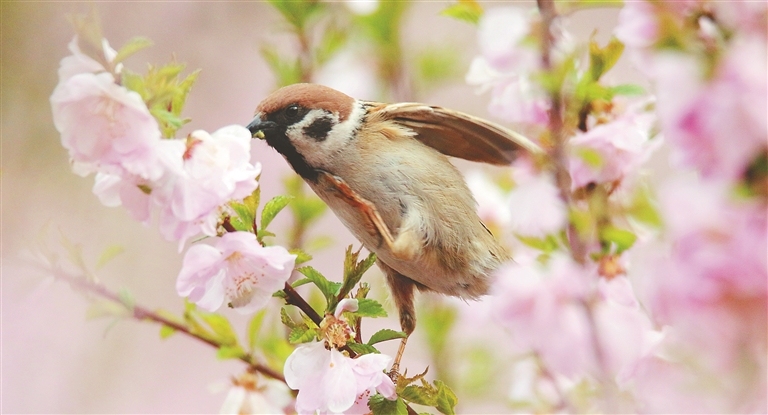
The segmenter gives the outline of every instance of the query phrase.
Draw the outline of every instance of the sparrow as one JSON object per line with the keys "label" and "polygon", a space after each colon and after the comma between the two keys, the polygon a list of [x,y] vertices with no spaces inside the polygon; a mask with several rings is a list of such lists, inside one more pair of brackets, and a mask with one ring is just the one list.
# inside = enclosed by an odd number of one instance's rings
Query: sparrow
{"label": "sparrow", "polygon": [[449,161],[448,156],[497,165],[508,165],[522,153],[540,154],[543,150],[525,137],[497,124],[466,114],[439,107],[416,103],[400,103],[388,104],[356,99],[331,88],[315,84],[295,84],[276,90],[257,105],[254,118],[247,126],[253,136],[261,138],[285,158],[292,168],[331,209],[339,219],[366,248],[377,255],[377,264],[384,273],[399,315],[401,328],[406,333],[395,361],[395,372],[408,338],[415,328],[414,291],[430,291],[466,299],[476,299],[488,292],[492,274],[511,257],[483,223],[476,212],[476,203],[461,174]]}

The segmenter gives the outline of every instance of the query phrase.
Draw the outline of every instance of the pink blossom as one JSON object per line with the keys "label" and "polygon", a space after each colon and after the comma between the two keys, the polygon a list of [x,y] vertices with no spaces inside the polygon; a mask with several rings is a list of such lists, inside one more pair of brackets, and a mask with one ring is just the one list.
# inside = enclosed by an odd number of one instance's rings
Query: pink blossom
{"label": "pink blossom", "polygon": [[617,26],[615,30],[615,34],[618,39],[628,47],[633,48],[645,48],[651,46],[656,40],[659,31],[655,7],[650,2],[642,1],[630,1],[625,3],[623,8],[619,13]]}
{"label": "pink blossom", "polygon": [[479,23],[478,32],[478,40],[482,55],[492,67],[502,71],[530,71],[538,68],[540,60],[537,50],[533,47],[526,47],[520,46],[531,31],[531,20],[535,15],[520,8],[510,7],[500,7],[487,10],[483,15]]}
{"label": "pink blossom", "polygon": [[714,10],[718,24],[721,24],[731,30],[737,31],[741,33],[753,36],[765,36],[765,23],[768,16],[768,3],[761,1],[755,1],[736,0],[727,2],[715,2],[709,3]]}
{"label": "pink blossom", "polygon": [[184,296],[206,310],[215,311],[226,301],[233,308],[244,314],[253,312],[265,306],[272,294],[282,288],[292,272],[296,256],[279,246],[262,247],[251,232],[232,232],[215,239],[214,245],[197,244],[189,248],[185,255],[182,268],[177,279],[177,290],[180,296]]}
{"label": "pink blossom", "polygon": [[583,303],[590,289],[589,277],[581,268],[562,255],[558,255],[546,266],[536,263],[527,266],[511,263],[499,271],[492,289],[494,313],[501,324],[513,333],[511,341],[518,352],[536,351],[549,369],[569,377],[583,374],[591,367],[593,347],[589,333],[589,321]]}
{"label": "pink blossom", "polygon": [[[69,44],[68,47],[73,54],[62,59],[58,73],[60,83],[65,81],[75,75],[86,73],[98,73],[108,71],[102,64],[82,52],[79,46],[79,37],[75,36]],[[103,57],[108,61],[112,61],[117,54],[115,50],[110,47],[107,39],[102,39]]]}
{"label": "pink blossom", "polygon": [[199,130],[192,133],[187,140],[162,140],[161,160],[168,173],[156,189],[161,206],[160,217],[160,231],[168,240],[180,240],[180,247],[186,239],[201,232],[211,236],[216,235],[216,224],[220,214],[219,210],[227,201],[241,199],[251,194],[258,185],[256,178],[261,170],[261,164],[250,164],[250,133],[242,126],[233,125],[221,128],[212,134]]}
{"label": "pink blossom", "polygon": [[[660,206],[666,227],[667,246],[661,244],[638,251],[636,261],[638,266],[630,271],[642,301],[657,323],[670,326],[662,357],[688,370],[696,371],[701,379],[709,379],[721,384],[711,389],[709,396],[719,401],[723,412],[741,411],[743,406],[756,402],[753,398],[731,402],[735,385],[746,393],[754,393],[757,379],[749,374],[760,374],[764,385],[765,364],[768,294],[768,221],[765,206],[753,202],[732,200],[728,185],[693,179],[677,179],[667,183],[660,191]],[[675,385],[680,399],[686,396],[685,385]],[[743,371],[747,365],[755,371]]]}
{"label": "pink blossom", "polygon": [[129,212],[134,219],[148,225],[150,218],[151,200],[150,195],[151,189],[148,181],[137,176],[131,175],[121,176],[102,173],[97,173],[94,184],[93,191],[105,206],[113,207],[123,205]]}
{"label": "pink blossom", "polygon": [[567,219],[566,207],[559,195],[559,191],[549,175],[542,173],[537,173],[523,169],[516,169],[515,174],[516,185],[507,197],[506,206],[509,210],[509,227],[512,232],[526,236],[543,237],[549,234],[557,233],[565,226]]}
{"label": "pink blossom", "polygon": [[247,372],[232,380],[234,384],[230,389],[220,410],[220,414],[230,414],[234,415],[247,414],[281,414],[290,413],[290,407],[293,400],[288,389],[285,384],[276,380],[268,379]]}
{"label": "pink blossom", "polygon": [[394,399],[395,385],[384,372],[392,362],[392,358],[382,354],[368,354],[352,359],[334,348],[327,349],[324,341],[300,344],[288,358],[285,363],[284,374],[289,387],[299,390],[296,402],[296,409],[299,414],[330,413],[367,413],[366,409],[360,410],[362,405],[367,409],[367,401],[362,398],[371,394],[373,390],[377,390],[389,399]]}
{"label": "pink blossom", "polygon": [[491,90],[491,102],[489,109],[492,114],[506,121],[537,124],[546,122],[548,105],[545,93],[538,85],[529,79],[531,74],[540,69],[540,57],[536,47],[525,42],[531,30],[531,20],[536,16],[517,8],[494,8],[485,12],[479,24],[478,35],[482,55],[473,60],[466,78],[468,84],[478,86],[480,91]]}
{"label": "pink blossom", "polygon": [[635,173],[641,165],[645,163],[652,153],[658,146],[660,140],[651,140],[649,135],[654,119],[653,115],[648,113],[636,113],[631,109],[620,117],[613,121],[595,126],[585,133],[579,133],[569,141],[571,154],[569,168],[572,180],[572,188],[576,189],[585,186],[590,183],[608,183],[622,180],[625,176]]}
{"label": "pink blossom", "polygon": [[705,80],[702,65],[690,56],[670,52],[657,55],[653,63],[658,100],[658,112],[665,137],[676,150],[676,157],[682,164],[696,168],[706,177],[721,177],[733,180],[738,179],[747,167],[768,144],[768,114],[766,70],[766,44],[764,38],[752,37],[748,38],[736,38],[716,69],[711,80]]}
{"label": "pink blossom", "polygon": [[92,167],[90,171],[100,171],[111,174],[131,173],[150,180],[157,178],[163,173],[154,153],[154,145],[160,138],[161,134],[157,123],[138,94],[115,84],[112,74],[104,72],[98,74],[82,73],[71,76],[57,85],[51,97],[51,102],[55,126],[61,134],[64,147],[68,149],[72,161]]}
{"label": "pink blossom", "polygon": [[498,272],[492,291],[496,319],[512,333],[512,342],[519,352],[533,351],[538,354],[547,368],[555,373],[574,379],[602,372],[623,379],[628,377],[638,360],[650,352],[655,339],[649,319],[644,314],[636,301],[632,301],[634,294],[628,282],[622,276],[599,284],[594,266],[582,267],[563,254],[555,254],[546,265],[535,263],[527,265],[510,264]]}

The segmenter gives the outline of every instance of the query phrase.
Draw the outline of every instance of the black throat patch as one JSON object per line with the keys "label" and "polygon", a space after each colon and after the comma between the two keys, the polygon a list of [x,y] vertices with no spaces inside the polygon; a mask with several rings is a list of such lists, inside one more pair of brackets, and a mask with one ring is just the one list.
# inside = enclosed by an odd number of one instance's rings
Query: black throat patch
{"label": "black throat patch", "polygon": [[323,116],[316,119],[309,125],[303,128],[303,134],[319,142],[323,141],[327,138],[328,134],[334,125],[334,120],[328,116]]}
{"label": "black throat patch", "polygon": [[266,140],[268,144],[285,157],[295,172],[301,176],[305,180],[315,183],[317,182],[318,174],[317,170],[310,166],[302,155],[298,152],[290,141],[285,135],[285,129],[281,131],[272,131],[266,135]]}

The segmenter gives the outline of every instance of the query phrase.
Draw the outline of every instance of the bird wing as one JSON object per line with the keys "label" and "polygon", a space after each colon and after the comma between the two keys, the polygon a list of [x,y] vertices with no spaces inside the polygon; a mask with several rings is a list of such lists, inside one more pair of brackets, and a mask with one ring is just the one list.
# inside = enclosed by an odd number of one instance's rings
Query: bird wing
{"label": "bird wing", "polygon": [[499,165],[508,165],[515,159],[521,150],[536,154],[544,152],[539,146],[524,136],[497,124],[460,112],[439,107],[416,103],[381,104],[370,102],[369,112],[397,122],[417,132],[416,139],[446,155],[473,161]]}

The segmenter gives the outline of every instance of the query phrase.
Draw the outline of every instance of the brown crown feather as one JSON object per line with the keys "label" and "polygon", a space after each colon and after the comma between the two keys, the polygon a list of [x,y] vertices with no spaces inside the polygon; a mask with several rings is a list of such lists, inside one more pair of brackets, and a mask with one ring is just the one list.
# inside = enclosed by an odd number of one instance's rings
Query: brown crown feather
{"label": "brown crown feather", "polygon": [[338,114],[340,123],[345,121],[348,117],[352,110],[355,99],[343,93],[328,87],[316,84],[301,83],[287,86],[279,89],[271,94],[260,103],[256,110],[257,113],[269,114],[292,104],[296,104],[309,109],[324,109],[334,113]]}

